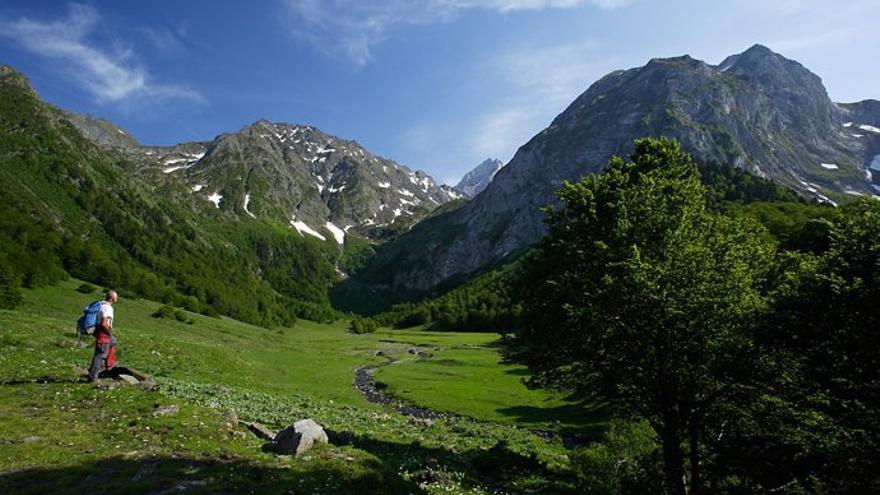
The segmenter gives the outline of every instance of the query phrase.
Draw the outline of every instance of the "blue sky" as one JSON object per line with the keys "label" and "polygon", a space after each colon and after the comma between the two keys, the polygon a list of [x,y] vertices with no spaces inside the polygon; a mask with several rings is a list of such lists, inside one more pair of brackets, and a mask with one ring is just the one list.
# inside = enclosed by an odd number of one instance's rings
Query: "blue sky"
{"label": "blue sky", "polygon": [[758,42],[799,61],[822,77],[833,99],[841,102],[880,97],[879,35],[880,1],[758,0],[406,0],[321,0],[90,2],[6,0],[0,8],[0,61],[26,73],[43,99],[61,107],[111,119],[148,145],[210,139],[221,132],[234,131],[260,118],[316,126],[329,133],[356,140],[374,152],[452,183],[486,157],[508,158],[592,83],[611,70],[640,66],[653,57],[689,54],[713,64]]}

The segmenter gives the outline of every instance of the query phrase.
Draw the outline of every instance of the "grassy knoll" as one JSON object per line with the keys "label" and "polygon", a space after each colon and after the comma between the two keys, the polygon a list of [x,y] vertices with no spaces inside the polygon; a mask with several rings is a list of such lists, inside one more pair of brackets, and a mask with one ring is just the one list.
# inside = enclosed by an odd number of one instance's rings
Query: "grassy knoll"
{"label": "grassy knoll", "polygon": [[[547,428],[550,419],[560,417],[566,426],[579,426],[570,404],[521,384],[521,369],[501,363],[494,335],[382,330],[370,335],[351,335],[343,322],[325,326],[301,320],[296,327],[268,330],[234,321],[187,313],[193,324],[151,317],[160,305],[151,301],[124,299],[117,307],[121,362],[155,375],[161,391],[153,394],[132,388],[105,390],[77,381],[71,368],[88,364],[92,348],[72,335],[80,308],[98,295],[77,293],[78,281],[67,281],[51,287],[25,292],[25,302],[15,311],[0,312],[0,492],[42,493],[52,486],[74,494],[99,481],[111,492],[144,493],[184,487],[190,492],[258,492],[335,493],[354,490],[366,493],[468,492],[536,490],[562,492],[573,490],[567,456],[558,439],[548,440],[521,427]],[[235,410],[240,417],[278,428],[308,416],[334,431],[350,431],[346,441],[318,449],[306,459],[279,457],[260,451],[261,441],[223,419],[228,410]],[[365,401],[351,385],[358,366],[387,363],[390,357],[396,362],[379,370],[381,382],[410,401],[463,416],[420,423]],[[181,411],[168,417],[155,415],[159,408],[173,404]]]}

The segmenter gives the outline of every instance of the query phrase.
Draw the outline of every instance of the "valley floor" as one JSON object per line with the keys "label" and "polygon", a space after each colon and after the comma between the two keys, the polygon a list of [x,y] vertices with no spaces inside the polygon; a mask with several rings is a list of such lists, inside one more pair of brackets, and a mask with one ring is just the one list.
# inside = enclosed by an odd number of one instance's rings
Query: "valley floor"
{"label": "valley floor", "polygon": [[[600,406],[574,402],[523,386],[524,368],[502,362],[496,334],[381,330],[369,335],[348,334],[345,321],[329,326],[301,320],[295,328],[267,330],[231,320],[188,314],[193,324],[151,317],[160,304],[144,300],[122,300],[117,307],[120,362],[154,375],[160,387],[157,393],[130,387],[94,387],[78,379],[72,368],[88,364],[92,345],[74,336],[73,327],[82,307],[98,295],[77,293],[78,281],[68,281],[49,288],[26,291],[24,303],[15,311],[0,311],[0,493],[215,493],[396,493],[566,492],[575,490],[559,432],[595,436],[604,426]],[[309,416],[337,435],[331,445],[317,447],[300,459],[264,452],[263,442],[231,421],[233,411],[240,418],[279,428]],[[380,390],[408,403],[444,414],[439,419],[424,420],[400,414],[395,408],[369,403],[353,385],[356,369],[368,365],[380,366],[374,373]]]}

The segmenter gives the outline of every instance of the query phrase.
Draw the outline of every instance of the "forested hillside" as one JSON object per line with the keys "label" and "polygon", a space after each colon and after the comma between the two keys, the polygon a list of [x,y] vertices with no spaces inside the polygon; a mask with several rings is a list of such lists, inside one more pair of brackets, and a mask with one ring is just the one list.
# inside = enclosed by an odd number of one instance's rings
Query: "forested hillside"
{"label": "forested hillside", "polygon": [[298,316],[320,321],[334,318],[326,293],[336,278],[334,266],[339,253],[326,244],[299,235],[288,227],[268,221],[239,222],[208,211],[185,196],[173,200],[156,194],[133,179],[134,165],[88,141],[58,110],[40,101],[24,76],[4,67],[0,75],[0,184],[4,193],[0,198],[0,278],[10,301],[17,286],[37,287],[71,275],[99,284],[212,315],[220,314],[267,326],[292,323]]}

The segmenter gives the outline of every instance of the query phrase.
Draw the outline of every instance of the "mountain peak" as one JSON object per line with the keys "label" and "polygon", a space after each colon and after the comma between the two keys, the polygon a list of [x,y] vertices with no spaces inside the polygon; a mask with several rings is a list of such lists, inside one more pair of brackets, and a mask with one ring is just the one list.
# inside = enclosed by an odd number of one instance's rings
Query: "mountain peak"
{"label": "mountain peak", "polygon": [[729,71],[754,74],[758,75],[769,72],[795,72],[799,74],[808,74],[817,77],[796,61],[791,60],[761,44],[756,44],[741,53],[729,56],[716,67],[723,72]]}
{"label": "mountain peak", "polygon": [[35,93],[27,77],[20,72],[16,71],[13,67],[4,64],[0,64],[0,84],[8,84],[17,86],[35,96]]}
{"label": "mountain peak", "polygon": [[462,177],[458,184],[453,189],[453,190],[469,198],[474,197],[488,186],[498,171],[503,167],[503,163],[497,158],[488,158],[482,162]]}
{"label": "mountain peak", "polygon": [[756,43],[742,53],[741,55],[756,56],[780,56],[775,52],[766,46],[759,43]]}

